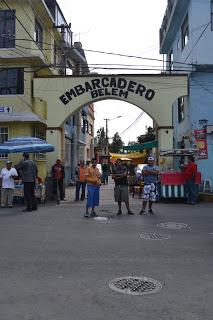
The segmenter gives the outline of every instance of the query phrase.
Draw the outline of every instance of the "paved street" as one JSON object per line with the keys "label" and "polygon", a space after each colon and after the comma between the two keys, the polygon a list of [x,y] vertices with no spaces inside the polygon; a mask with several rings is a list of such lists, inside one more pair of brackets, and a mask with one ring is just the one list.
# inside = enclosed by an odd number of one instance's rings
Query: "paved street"
{"label": "paved street", "polygon": [[[40,206],[37,212],[23,213],[21,205],[11,209],[0,209],[0,320],[137,320],[141,319],[152,320],[212,320],[213,307],[212,303],[213,277],[213,203],[201,203],[195,206],[189,206],[180,203],[174,204],[157,203],[154,207],[156,214],[152,216],[138,216],[142,200],[136,199],[131,199],[131,207],[136,216],[128,216],[125,209],[122,216],[116,217],[117,208],[113,201],[113,185],[102,186],[101,197],[101,204],[98,211],[99,215],[109,219],[103,220],[87,219],[83,218],[85,202],[74,202],[74,188],[67,189],[67,201],[58,205],[51,203]],[[162,284],[162,289],[154,294],[142,295],[132,295],[119,293],[113,290],[108,286],[112,279],[129,276],[153,278]],[[182,229],[161,228],[158,223],[174,222],[188,224]],[[169,238],[162,240],[146,240],[141,237],[147,233],[164,235]]]}

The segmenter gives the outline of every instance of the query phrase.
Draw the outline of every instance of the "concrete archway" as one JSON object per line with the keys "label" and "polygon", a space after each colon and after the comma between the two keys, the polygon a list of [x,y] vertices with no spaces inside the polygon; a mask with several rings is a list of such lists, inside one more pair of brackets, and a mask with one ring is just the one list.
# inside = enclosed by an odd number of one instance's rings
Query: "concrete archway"
{"label": "concrete archway", "polygon": [[34,78],[34,86],[33,84],[34,97],[42,101],[46,106],[47,134],[47,140],[55,145],[56,149],[55,153],[51,155],[50,163],[56,159],[63,157],[63,152],[62,148],[63,142],[62,124],[70,115],[81,107],[90,103],[106,99],[116,99],[124,101],[134,105],[140,108],[154,119],[158,126],[158,133],[159,149],[173,148],[173,132],[172,105],[177,98],[188,95],[188,75],[133,75],[110,75],[76,76],[58,76],[40,77]]}

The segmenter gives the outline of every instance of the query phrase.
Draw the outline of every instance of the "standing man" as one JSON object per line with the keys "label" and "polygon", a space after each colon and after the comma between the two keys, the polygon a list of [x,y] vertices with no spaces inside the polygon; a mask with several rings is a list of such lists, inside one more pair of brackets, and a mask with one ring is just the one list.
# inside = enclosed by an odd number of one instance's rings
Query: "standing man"
{"label": "standing man", "polygon": [[12,167],[12,161],[8,160],[7,162],[6,160],[6,167],[2,169],[0,175],[0,179],[2,180],[1,199],[1,207],[4,208],[6,207],[11,208],[13,207],[13,197],[15,185],[14,180],[18,175],[16,169]]}
{"label": "standing man", "polygon": [[55,164],[52,167],[51,173],[53,180],[53,191],[56,196],[57,194],[57,188],[59,189],[60,199],[60,200],[64,200],[65,195],[64,194],[64,182],[65,174],[64,167],[62,164],[60,159],[57,159]]}
{"label": "standing man", "polygon": [[75,201],[78,201],[79,199],[80,189],[81,191],[81,195],[80,199],[83,200],[85,199],[85,193],[86,183],[86,179],[85,175],[86,171],[85,163],[82,159],[80,162],[80,164],[77,169],[76,167],[75,173],[76,177],[76,186]]}
{"label": "standing man", "polygon": [[86,170],[85,174],[87,183],[87,190],[88,192],[87,197],[86,212],[84,216],[85,218],[89,217],[89,208],[92,208],[91,217],[96,217],[97,215],[95,211],[95,207],[99,206],[99,200],[101,181],[101,175],[97,167],[96,168],[97,162],[95,158],[93,158],[91,162],[92,166],[88,167]]}
{"label": "standing man", "polygon": [[151,155],[149,158],[148,156],[148,165],[144,167],[142,171],[142,175],[144,178],[143,198],[143,201],[142,208],[139,214],[141,215],[146,213],[145,212],[147,202],[149,202],[149,214],[153,214],[152,205],[156,200],[157,194],[157,190],[156,185],[158,177],[159,172],[159,168],[154,163],[154,159]]}
{"label": "standing man", "polygon": [[37,210],[37,204],[35,196],[35,184],[38,171],[37,167],[34,161],[29,158],[29,153],[23,153],[23,161],[17,167],[21,174],[21,178],[24,186],[24,195],[26,207],[27,208],[22,211],[25,212],[35,210]]}
{"label": "standing man", "polygon": [[129,196],[128,183],[127,176],[128,174],[127,167],[122,164],[122,160],[118,159],[113,169],[112,176],[115,182],[114,193],[115,202],[117,202],[119,210],[118,209],[117,215],[121,215],[122,213],[121,206],[123,201],[125,203],[127,209],[127,214],[131,215],[135,214],[130,210],[129,203]]}
{"label": "standing man", "polygon": [[109,164],[106,162],[105,161],[102,165],[102,180],[104,185],[107,184],[108,184],[109,168]]}
{"label": "standing man", "polygon": [[193,156],[189,156],[188,159],[188,164],[185,166],[184,171],[184,175],[186,182],[185,186],[187,195],[187,199],[186,203],[189,204],[194,205],[197,201],[197,197],[196,186],[195,181],[197,173],[197,165],[193,162],[195,161]]}

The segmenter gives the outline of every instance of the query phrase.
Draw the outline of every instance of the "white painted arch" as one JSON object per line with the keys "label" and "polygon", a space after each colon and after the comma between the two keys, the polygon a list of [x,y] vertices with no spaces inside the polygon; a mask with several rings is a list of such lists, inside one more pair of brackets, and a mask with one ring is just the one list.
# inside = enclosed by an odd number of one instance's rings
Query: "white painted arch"
{"label": "white painted arch", "polygon": [[[179,97],[188,95],[188,76],[181,74],[174,75],[160,74],[136,74],[125,75],[105,75],[71,76],[56,76],[40,77],[34,78],[33,89],[34,97],[44,101],[47,109],[46,118],[47,116],[47,130],[51,127],[51,132],[55,129],[61,128],[65,120],[73,113],[81,107],[85,105],[106,99],[116,99],[127,102],[141,109],[154,119],[158,126],[158,139],[160,148],[173,148],[173,133],[172,110],[172,105]],[[58,146],[55,157],[64,157],[60,153],[61,143],[63,143],[60,131],[53,137],[47,133],[48,141]]]}

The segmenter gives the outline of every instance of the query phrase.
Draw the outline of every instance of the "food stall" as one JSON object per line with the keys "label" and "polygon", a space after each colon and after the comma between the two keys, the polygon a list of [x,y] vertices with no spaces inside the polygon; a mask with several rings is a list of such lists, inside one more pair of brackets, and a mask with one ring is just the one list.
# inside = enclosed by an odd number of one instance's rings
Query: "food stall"
{"label": "food stall", "polygon": [[[24,202],[24,197],[23,184],[19,183],[19,181],[16,181],[15,185],[14,194],[14,203],[19,202]],[[36,183],[35,188],[35,196],[36,198],[39,203],[44,203],[45,201],[45,185],[41,183]]]}
{"label": "food stall", "polygon": [[[164,199],[173,198],[186,198],[186,194],[184,186],[186,182],[183,171],[181,169],[176,171],[173,169],[168,169],[162,170],[161,174],[160,175],[160,188],[161,198],[166,198]],[[181,161],[179,162],[183,162],[185,157],[190,155],[195,157],[196,158],[197,153],[197,149],[173,149],[171,150],[161,150],[160,152],[160,156],[163,157],[179,157]],[[201,173],[197,172],[196,180],[195,180],[197,187],[197,193],[199,190],[199,186],[201,183]]]}

